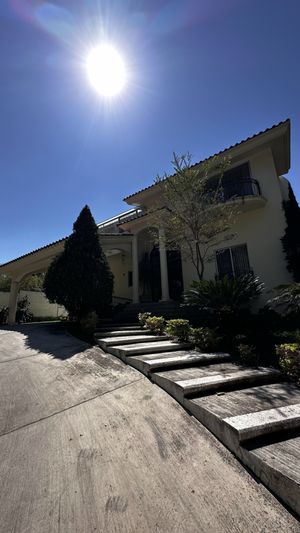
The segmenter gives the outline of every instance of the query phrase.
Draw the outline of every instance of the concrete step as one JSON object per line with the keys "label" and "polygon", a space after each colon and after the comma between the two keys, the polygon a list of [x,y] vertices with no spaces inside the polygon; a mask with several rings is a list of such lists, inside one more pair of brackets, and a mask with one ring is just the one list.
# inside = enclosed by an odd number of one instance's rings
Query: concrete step
{"label": "concrete step", "polygon": [[119,337],[131,336],[142,335],[140,334],[145,335],[154,334],[149,330],[143,329],[139,328],[139,329],[135,328],[134,329],[126,330],[125,329],[106,331],[100,332],[96,332],[94,335],[95,338],[110,337],[108,338]]}
{"label": "concrete step", "polygon": [[[261,479],[263,483],[296,512],[300,515],[300,436],[293,436],[293,430],[299,433],[299,418],[300,388],[287,382],[278,382],[224,393],[184,400],[183,405],[204,425],[211,431],[250,469]],[[235,426],[239,419],[243,423],[237,428],[242,431],[242,440]],[[245,437],[252,440],[243,441]]]}
{"label": "concrete step", "polygon": [[169,340],[161,340],[163,341],[147,342],[137,344],[133,344],[118,346],[107,346],[106,351],[120,358],[127,363],[127,358],[138,355],[149,354],[155,354],[173,351],[185,350],[191,347],[190,344],[184,343],[180,343],[175,341]]}
{"label": "concrete step", "polygon": [[230,359],[230,355],[226,353],[201,353],[195,350],[187,351],[189,350],[182,351],[181,351],[150,354],[135,356],[127,360],[128,364],[129,364],[148,376],[154,371],[165,368],[189,365],[191,364],[196,365],[205,365]]}
{"label": "concrete step", "polygon": [[141,326],[137,323],[125,324],[114,324],[112,321],[111,323],[103,325],[100,326],[95,329],[95,333],[101,332],[112,331],[128,330],[141,329]]}
{"label": "concrete step", "polygon": [[287,436],[286,440],[280,440],[252,449],[247,450],[241,446],[242,455],[241,459],[261,480],[272,491],[300,517],[300,435],[295,436]]}
{"label": "concrete step", "polygon": [[[299,405],[300,401],[300,389],[296,386],[286,382],[279,382],[238,390],[225,392],[221,395],[215,394],[203,397],[199,397],[185,400],[184,405],[197,419],[207,427],[221,440],[228,439],[225,443],[232,449],[232,439],[237,441],[238,434],[235,433],[232,425],[224,423],[226,420],[237,419],[271,411],[280,413],[280,409],[295,405]],[[269,434],[284,428],[278,428],[278,421],[274,426],[270,424],[263,426],[264,417],[263,415],[259,428],[259,435]],[[247,418],[243,418],[244,422]]]}
{"label": "concrete step", "polygon": [[182,403],[185,397],[192,395],[200,395],[228,389],[229,387],[242,388],[248,384],[263,383],[279,380],[282,376],[279,371],[271,368],[246,368],[228,363],[217,365],[210,365],[204,368],[196,367],[184,368],[179,370],[175,370],[153,373],[152,379],[179,401]]}
{"label": "concrete step", "polygon": [[246,414],[238,416],[224,418],[224,421],[236,435],[239,442],[241,442],[263,436],[264,435],[276,432],[300,428],[300,403],[291,405],[269,409],[253,413]]}
{"label": "concrete step", "polygon": [[111,337],[105,337],[97,338],[97,343],[101,348],[105,349],[111,346],[123,346],[128,344],[133,345],[131,344],[138,345],[146,342],[148,343],[168,340],[170,338],[165,335],[149,335],[139,334],[141,335],[129,336],[115,337],[109,338]]}

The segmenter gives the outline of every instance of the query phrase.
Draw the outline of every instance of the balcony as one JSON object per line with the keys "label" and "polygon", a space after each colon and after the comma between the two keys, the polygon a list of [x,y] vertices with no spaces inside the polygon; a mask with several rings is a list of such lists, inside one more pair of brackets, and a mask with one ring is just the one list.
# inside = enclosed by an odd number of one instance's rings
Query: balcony
{"label": "balcony", "polygon": [[256,179],[248,178],[241,178],[234,180],[226,180],[223,182],[219,197],[220,202],[224,203],[230,201],[241,201],[242,205],[242,210],[246,211],[263,207],[266,203],[266,199],[262,196],[260,187],[259,183]]}

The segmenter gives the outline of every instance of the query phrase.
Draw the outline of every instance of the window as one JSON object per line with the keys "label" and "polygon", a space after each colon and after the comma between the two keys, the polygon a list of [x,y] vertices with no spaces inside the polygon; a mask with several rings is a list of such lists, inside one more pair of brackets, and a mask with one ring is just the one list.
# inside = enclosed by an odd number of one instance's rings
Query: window
{"label": "window", "polygon": [[216,251],[216,260],[218,272],[218,276],[221,278],[226,275],[230,278],[239,276],[253,272],[250,267],[247,245],[243,244],[229,248],[227,248]]}
{"label": "window", "polygon": [[[261,194],[259,183],[254,179],[251,178],[249,163],[245,163],[225,171],[222,177],[222,190],[220,193],[220,201],[225,202],[234,197],[257,196]],[[215,176],[208,181],[208,191],[215,191],[219,182],[219,177]]]}
{"label": "window", "polygon": [[128,271],[128,287],[132,287],[133,285],[133,275],[132,271]]}
{"label": "window", "polygon": [[251,196],[257,194],[255,189],[254,191],[255,181],[251,179],[249,165],[248,163],[244,163],[225,172],[222,179],[224,198],[225,201],[235,196]]}

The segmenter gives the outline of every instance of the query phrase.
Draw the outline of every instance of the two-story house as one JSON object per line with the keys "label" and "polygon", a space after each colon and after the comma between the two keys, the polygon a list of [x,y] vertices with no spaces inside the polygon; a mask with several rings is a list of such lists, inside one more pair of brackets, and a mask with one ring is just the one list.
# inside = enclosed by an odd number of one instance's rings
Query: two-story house
{"label": "two-story house", "polygon": [[[253,273],[265,283],[265,293],[262,298],[262,302],[269,298],[268,291],[279,284],[290,282],[292,278],[287,269],[281,241],[286,225],[285,216],[282,207],[282,201],[288,198],[288,180],[282,176],[290,170],[290,121],[286,120],[220,152],[230,158],[231,165],[223,177],[223,201],[239,201],[240,205],[238,217],[232,229],[235,236],[213,251],[213,260],[206,264],[204,278],[209,279],[224,275],[236,276],[249,272]],[[191,283],[197,277],[192,263],[181,257],[180,251],[167,250],[165,246],[164,228],[157,228],[159,246],[153,234],[153,225],[149,212],[157,200],[160,190],[159,185],[153,184],[125,198],[125,202],[131,206],[130,210],[99,224],[99,237],[115,278],[114,291],[114,301],[144,302],[165,301],[179,298],[182,291],[188,289]],[[12,284],[10,298],[10,322],[14,321],[19,282],[26,276],[34,272],[46,270],[53,258],[62,251],[65,239],[60,240],[11,261],[0,267],[0,272],[12,276]]]}

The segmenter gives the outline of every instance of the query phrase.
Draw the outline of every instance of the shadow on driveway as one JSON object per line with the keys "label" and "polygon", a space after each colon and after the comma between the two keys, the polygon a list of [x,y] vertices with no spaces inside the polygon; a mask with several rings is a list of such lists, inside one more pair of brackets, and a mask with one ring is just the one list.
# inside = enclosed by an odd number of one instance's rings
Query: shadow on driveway
{"label": "shadow on driveway", "polygon": [[91,347],[89,344],[72,336],[67,330],[65,324],[61,323],[30,323],[11,326],[0,326],[0,337],[7,332],[16,332],[22,334],[25,338],[23,340],[25,348],[33,350],[37,352],[47,353],[62,360],[68,359],[78,353],[86,350]]}

